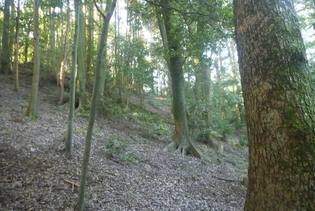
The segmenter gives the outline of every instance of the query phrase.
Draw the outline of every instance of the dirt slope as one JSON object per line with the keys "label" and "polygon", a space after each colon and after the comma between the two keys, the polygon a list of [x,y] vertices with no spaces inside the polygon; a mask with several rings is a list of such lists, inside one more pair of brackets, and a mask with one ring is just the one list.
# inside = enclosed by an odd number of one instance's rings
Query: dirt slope
{"label": "dirt slope", "polygon": [[[143,136],[143,132],[136,122],[132,122],[119,118],[104,119],[99,117],[96,122],[87,184],[86,201],[87,210],[146,210],[208,210],[229,211],[243,209],[246,189],[241,183],[242,179],[246,172],[246,153],[226,144],[224,154],[220,155],[204,146],[200,145],[204,153],[209,153],[212,162],[204,161],[188,156],[183,157],[177,153],[160,151],[170,140],[170,136],[153,134],[150,138]],[[7,76],[0,75],[0,210],[74,210],[77,201],[79,180],[85,136],[88,119],[84,117],[75,117],[73,156],[71,160],[65,158],[62,150],[64,146],[62,139],[66,131],[67,123],[67,110],[56,105],[58,91],[52,84],[39,88],[38,119],[33,122],[24,116],[30,89],[30,84],[23,84],[19,95],[13,91],[13,81]]]}

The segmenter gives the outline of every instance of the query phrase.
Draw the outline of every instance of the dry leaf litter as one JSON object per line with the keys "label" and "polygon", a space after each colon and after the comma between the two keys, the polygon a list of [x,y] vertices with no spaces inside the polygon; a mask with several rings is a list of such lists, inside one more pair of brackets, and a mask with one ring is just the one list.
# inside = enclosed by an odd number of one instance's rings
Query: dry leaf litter
{"label": "dry leaf litter", "polygon": [[[108,118],[98,117],[96,121],[93,138],[86,193],[86,210],[106,210],[110,211],[119,210],[162,210],[187,211],[204,210],[231,211],[243,210],[246,188],[241,182],[246,173],[246,153],[226,143],[223,155],[219,155],[213,150],[203,145],[198,145],[204,153],[210,155],[210,161],[201,160],[190,156],[182,156],[174,151],[168,152],[161,151],[172,139],[168,136],[161,136],[154,134],[148,139],[137,123],[128,121],[122,118]],[[58,210],[67,211],[74,210],[77,202],[81,168],[88,117],[75,117],[72,159],[66,159],[63,151],[64,145],[63,138],[67,129],[67,109],[57,105],[58,90],[54,85],[48,84],[39,88],[38,107],[38,119],[31,120],[24,116],[30,91],[30,84],[22,81],[20,93],[14,92],[13,76],[0,76],[0,210],[16,210],[53,211]],[[126,144],[116,151],[110,150],[105,146],[113,139],[122,141]]]}

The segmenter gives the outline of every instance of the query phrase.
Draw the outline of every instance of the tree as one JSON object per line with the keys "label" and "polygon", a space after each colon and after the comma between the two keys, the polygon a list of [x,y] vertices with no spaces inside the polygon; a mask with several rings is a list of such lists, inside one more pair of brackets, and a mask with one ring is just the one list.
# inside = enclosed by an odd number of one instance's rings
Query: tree
{"label": "tree", "polygon": [[67,0],[67,8],[66,17],[67,21],[66,26],[65,39],[63,53],[62,62],[61,60],[60,70],[58,74],[58,83],[60,87],[60,94],[58,104],[62,104],[63,103],[64,93],[64,86],[65,74],[65,70],[67,66],[67,55],[69,38],[70,28],[70,0]]}
{"label": "tree", "polygon": [[[83,109],[86,105],[87,101],[85,91],[86,93],[86,88],[85,90],[86,84],[86,35],[85,16],[82,7],[80,7],[79,16],[80,23],[79,24],[79,40],[78,59],[78,64],[79,92],[79,106],[78,110]],[[81,4],[82,4],[82,0],[81,0]]]}
{"label": "tree", "polygon": [[87,25],[87,44],[86,63],[86,73],[91,73],[93,69],[91,68],[93,67],[92,63],[94,52],[94,21],[93,17],[94,13],[93,6],[93,2],[91,1],[86,1]]}
{"label": "tree", "polygon": [[20,8],[20,0],[18,0],[17,5],[17,11],[15,28],[15,45],[14,60],[15,78],[15,91],[19,92],[19,72],[18,68],[19,60],[19,26]]}
{"label": "tree", "polygon": [[36,117],[37,102],[38,88],[39,81],[40,65],[40,59],[39,38],[39,29],[38,16],[39,4],[39,0],[34,0],[33,9],[34,7],[33,18],[33,36],[34,42],[33,40],[34,50],[34,68],[32,82],[30,98],[28,106],[26,112],[26,116],[30,116],[32,118]]}
{"label": "tree", "polygon": [[96,76],[94,84],[91,104],[91,108],[87,132],[85,143],[85,148],[81,171],[80,186],[78,202],[77,208],[80,211],[84,210],[84,200],[86,184],[87,173],[91,147],[92,136],[97,105],[99,103],[99,99],[101,95],[101,83],[105,83],[102,80],[102,61],[104,60],[103,53],[104,48],[106,48],[106,42],[109,23],[116,5],[116,0],[106,0],[106,14],[101,13],[98,7],[98,11],[102,14],[103,18],[103,24],[101,34],[99,38],[98,52],[97,56],[96,67]]}
{"label": "tree", "polygon": [[179,38],[180,30],[181,26],[175,24],[178,17],[175,16],[175,12],[171,6],[171,2],[167,0],[162,0],[161,2],[162,8],[161,8],[164,24],[165,26],[166,38],[163,40],[167,40],[169,48],[168,50],[169,62],[169,69],[171,77],[172,82],[173,106],[173,111],[175,127],[174,137],[175,145],[184,155],[187,151],[200,158],[201,154],[197,150],[193,144],[190,139],[188,130],[186,102],[185,98],[184,81],[184,75],[182,66],[184,61],[180,51],[182,51]]}
{"label": "tree", "polygon": [[9,73],[10,67],[10,47],[9,38],[10,20],[10,8],[11,0],[5,0],[4,9],[3,31],[2,40],[2,46],[1,65],[1,73]]}
{"label": "tree", "polygon": [[65,145],[66,153],[67,157],[70,157],[71,155],[72,144],[73,130],[74,112],[75,108],[75,101],[76,81],[76,77],[77,61],[78,53],[79,33],[80,31],[79,26],[80,22],[81,0],[75,0],[75,27],[74,40],[72,54],[72,62],[71,77],[70,92],[69,109],[68,122],[67,135]]}
{"label": "tree", "polygon": [[245,210],[315,210],[315,164],[314,103],[314,94],[309,79],[309,73],[305,50],[292,0],[276,1],[266,1],[234,0],[235,27],[242,87],[246,113],[249,147],[249,182],[245,206]]}

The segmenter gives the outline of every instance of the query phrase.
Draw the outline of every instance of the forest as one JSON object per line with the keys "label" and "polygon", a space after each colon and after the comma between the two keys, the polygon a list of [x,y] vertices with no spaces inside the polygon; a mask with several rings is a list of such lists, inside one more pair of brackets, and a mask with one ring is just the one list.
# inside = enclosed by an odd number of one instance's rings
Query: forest
{"label": "forest", "polygon": [[315,210],[315,93],[313,89],[315,81],[314,67],[315,63],[315,2],[308,0],[259,1],[247,0],[71,0],[2,0],[0,6],[0,210],[234,210],[256,211],[277,210],[282,211]]}

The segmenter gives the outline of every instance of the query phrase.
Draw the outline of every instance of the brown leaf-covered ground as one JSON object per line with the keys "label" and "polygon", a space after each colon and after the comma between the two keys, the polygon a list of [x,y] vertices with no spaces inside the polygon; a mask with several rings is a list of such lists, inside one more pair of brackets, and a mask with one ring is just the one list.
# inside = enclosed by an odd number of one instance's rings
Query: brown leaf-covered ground
{"label": "brown leaf-covered ground", "polygon": [[[96,121],[93,139],[86,194],[86,210],[146,210],[208,210],[229,211],[243,209],[246,188],[242,183],[242,179],[246,174],[246,151],[235,147],[229,143],[224,143],[224,153],[220,154],[204,145],[198,144],[203,153],[209,157],[208,161],[202,160],[189,156],[182,157],[179,153],[161,151],[171,140],[170,135],[156,133],[140,121],[131,121],[123,116],[106,118],[99,115]],[[24,116],[30,91],[30,82],[22,79],[20,93],[13,92],[13,76],[0,75],[0,210],[52,210],[74,210],[77,200],[83,150],[88,119],[87,117],[76,117],[74,126],[73,149],[73,155],[70,160],[65,157],[63,151],[64,145],[63,138],[67,129],[67,106],[57,106],[58,88],[50,83],[39,88],[38,109],[38,119],[30,120]],[[159,110],[158,101],[147,102],[151,110]]]}

